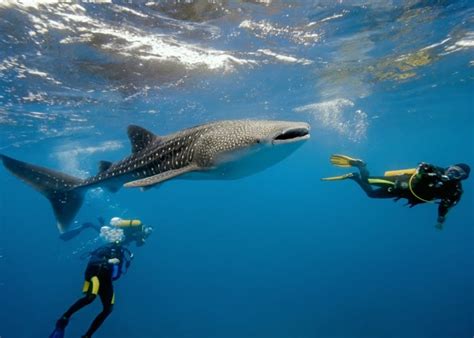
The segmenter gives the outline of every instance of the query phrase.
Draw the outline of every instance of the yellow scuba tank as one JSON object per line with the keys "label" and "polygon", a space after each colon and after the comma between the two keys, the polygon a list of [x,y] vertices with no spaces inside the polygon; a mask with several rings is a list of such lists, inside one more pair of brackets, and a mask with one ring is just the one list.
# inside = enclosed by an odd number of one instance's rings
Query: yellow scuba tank
{"label": "yellow scuba tank", "polygon": [[410,175],[414,175],[417,170],[417,168],[409,168],[411,169],[406,169],[396,170],[386,171],[384,174],[384,176],[390,177],[391,176]]}
{"label": "yellow scuba tank", "polygon": [[122,219],[118,217],[113,217],[110,222],[110,225],[117,227],[137,227],[142,225],[142,223],[140,220],[136,219]]}

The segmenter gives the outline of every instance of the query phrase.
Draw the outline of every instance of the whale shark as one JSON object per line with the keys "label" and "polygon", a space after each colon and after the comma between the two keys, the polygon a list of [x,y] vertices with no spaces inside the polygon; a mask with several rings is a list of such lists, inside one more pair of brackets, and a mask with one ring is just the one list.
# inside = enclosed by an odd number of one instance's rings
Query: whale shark
{"label": "whale shark", "polygon": [[115,193],[122,187],[148,189],[173,178],[192,179],[236,179],[248,176],[261,171],[279,162],[288,156],[310,137],[310,128],[307,123],[299,122],[260,120],[225,120],[200,125],[179,131],[170,135],[160,136],[142,127],[134,125],[129,125],[127,131],[131,144],[131,154],[118,162],[100,161],[97,175],[83,179],[43,167],[23,162],[1,154],[0,158],[7,169],[13,174],[48,198],[52,206],[56,219],[58,228],[61,233],[65,232],[82,205],[85,193],[89,189],[99,187]]}

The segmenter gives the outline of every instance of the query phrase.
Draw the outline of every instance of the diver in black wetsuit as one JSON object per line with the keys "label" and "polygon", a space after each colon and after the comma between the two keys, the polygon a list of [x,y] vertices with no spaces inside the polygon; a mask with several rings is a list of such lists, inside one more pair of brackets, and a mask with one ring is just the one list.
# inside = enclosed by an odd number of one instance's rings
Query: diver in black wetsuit
{"label": "diver in black wetsuit", "polygon": [[56,323],[56,328],[50,336],[50,338],[63,338],[65,328],[73,314],[94,301],[98,295],[100,298],[103,306],[103,310],[94,320],[85,334],[81,338],[90,338],[97,330],[112,311],[114,303],[114,298],[113,281],[117,280],[127,270],[130,265],[133,255],[123,244],[124,235],[122,229],[112,229],[110,228],[100,232],[104,233],[108,232],[111,243],[106,244],[102,246],[90,253],[90,259],[85,272],[85,280],[83,288],[84,296],[75,302],[61,317]]}
{"label": "diver in black wetsuit", "polygon": [[90,303],[99,295],[103,305],[103,310],[95,319],[87,332],[83,337],[88,338],[96,331],[111,312],[113,307],[114,299],[113,285],[112,282],[116,280],[128,269],[133,255],[125,246],[133,242],[138,246],[142,246],[152,232],[153,228],[145,225],[139,220],[126,220],[116,217],[112,218],[110,222],[110,226],[105,226],[103,218],[98,218],[99,225],[89,223],[85,223],[80,227],[65,233],[63,239],[68,240],[76,236],[85,228],[92,228],[99,232],[101,237],[110,243],[101,247],[90,253],[90,260],[85,273],[85,281],[83,289],[85,296],[80,299],[71,306],[56,323],[56,328],[50,336],[50,338],[60,338],[64,337],[64,330],[69,321],[69,318],[76,312]]}
{"label": "diver in black wetsuit", "polygon": [[359,173],[351,173],[340,176],[325,178],[321,180],[332,181],[346,179],[351,179],[358,183],[370,198],[394,198],[397,200],[401,198],[406,198],[410,207],[423,203],[433,203],[439,199],[438,215],[436,227],[442,230],[448,211],[460,201],[463,192],[461,181],[469,178],[470,168],[467,164],[462,163],[443,168],[426,163],[420,163],[418,167],[413,169],[390,171],[386,172],[384,176],[373,177],[369,175],[365,162],[359,159],[355,159],[344,155],[331,155],[331,163],[337,166],[344,167],[355,167],[359,169]]}

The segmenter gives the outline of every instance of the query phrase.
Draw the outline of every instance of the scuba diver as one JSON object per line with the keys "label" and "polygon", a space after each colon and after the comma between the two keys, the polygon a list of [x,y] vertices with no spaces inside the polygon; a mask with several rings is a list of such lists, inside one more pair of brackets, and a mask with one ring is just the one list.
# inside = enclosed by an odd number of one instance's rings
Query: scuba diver
{"label": "scuba diver", "polygon": [[[127,245],[134,241],[137,247],[143,245],[153,230],[152,226],[147,226],[143,224],[140,220],[136,219],[131,220],[123,219],[117,217],[113,217],[110,222],[110,226],[123,229],[125,237],[123,245]],[[94,230],[100,234],[101,228],[105,226],[104,218],[100,217],[98,219],[98,224],[96,224],[89,222],[84,223],[80,226],[61,234],[60,237],[61,239],[66,241],[70,240],[78,235],[85,229],[89,228]]]}
{"label": "scuba diver", "polygon": [[389,171],[385,172],[384,176],[372,177],[366,167],[366,163],[359,159],[355,159],[348,156],[335,154],[331,156],[330,160],[333,165],[340,167],[354,167],[359,169],[359,173],[351,173],[339,176],[322,178],[323,181],[332,181],[350,179],[356,182],[365,192],[370,198],[393,198],[397,200],[404,198],[408,200],[407,204],[411,207],[424,203],[435,203],[438,199],[438,215],[436,227],[442,230],[448,211],[460,201],[463,192],[461,181],[467,179],[470,173],[470,168],[467,164],[461,163],[450,166],[446,168],[439,167],[423,162],[419,164],[417,168]]}
{"label": "scuba diver", "polygon": [[90,258],[85,273],[85,279],[83,289],[84,296],[78,300],[57,320],[55,329],[49,338],[63,338],[67,326],[72,315],[84,307],[90,304],[99,296],[103,306],[103,310],[96,317],[82,338],[90,338],[101,325],[112,311],[114,303],[114,298],[113,281],[119,279],[123,274],[127,272],[134,255],[125,246],[135,240],[137,246],[143,245],[146,239],[152,232],[152,227],[146,227],[138,220],[123,220],[115,216],[111,221],[111,226],[102,226],[100,229],[100,237],[106,240],[106,244],[87,254]]}
{"label": "scuba diver", "polygon": [[153,231],[153,227],[144,225],[140,220],[136,219],[130,220],[126,219],[122,219],[118,217],[113,217],[110,221],[110,225],[123,230],[125,238],[124,241],[124,245],[127,245],[134,241],[136,246],[139,247],[145,244],[146,240],[150,235]]}

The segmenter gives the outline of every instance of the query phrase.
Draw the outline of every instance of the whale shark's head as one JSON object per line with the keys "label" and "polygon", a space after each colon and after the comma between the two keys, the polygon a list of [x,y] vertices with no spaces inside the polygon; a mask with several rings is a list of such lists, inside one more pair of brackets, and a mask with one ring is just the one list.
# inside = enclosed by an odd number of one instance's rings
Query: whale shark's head
{"label": "whale shark's head", "polygon": [[246,176],[264,169],[280,161],[289,155],[310,137],[310,128],[307,123],[301,122],[254,120],[236,120],[234,121],[223,121],[210,124],[204,129],[199,142],[196,146],[195,158],[196,162],[201,168],[216,169],[221,178],[236,178]]}
{"label": "whale shark's head", "polygon": [[248,140],[251,142],[256,142],[257,144],[276,145],[280,145],[294,143],[300,143],[310,138],[309,130],[310,130],[309,124],[302,122],[274,121],[243,121],[243,133],[242,131],[243,140]]}

